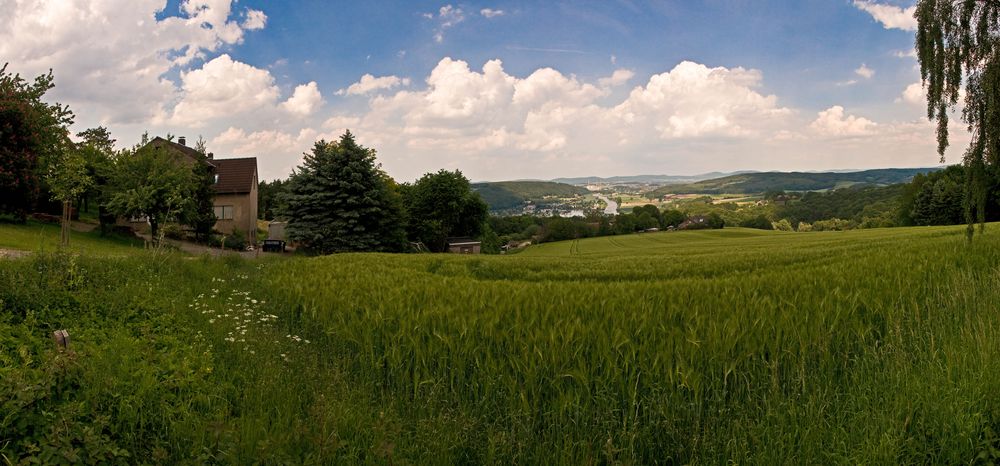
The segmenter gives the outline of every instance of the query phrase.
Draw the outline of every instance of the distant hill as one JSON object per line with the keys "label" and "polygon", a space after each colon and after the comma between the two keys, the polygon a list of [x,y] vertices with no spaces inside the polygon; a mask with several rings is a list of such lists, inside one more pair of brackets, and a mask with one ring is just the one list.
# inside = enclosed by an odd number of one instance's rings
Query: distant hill
{"label": "distant hill", "polygon": [[645,175],[602,177],[593,176],[589,177],[563,178],[557,178],[551,181],[575,185],[585,185],[601,183],[608,184],[626,184],[633,183],[656,184],[667,184],[690,183],[733,175],[747,173],[754,173],[751,171],[739,171],[735,172],[714,172],[697,175]]}
{"label": "distant hill", "polygon": [[503,182],[495,182],[473,183],[472,187],[490,207],[491,210],[503,210],[519,207],[527,201],[535,201],[543,199],[548,196],[569,197],[576,195],[584,195],[590,192],[585,188],[568,184],[548,181],[505,181]]}
{"label": "distant hill", "polygon": [[847,172],[760,172],[746,173],[689,183],[667,185],[650,192],[648,196],[657,197],[667,194],[721,194],[725,193],[740,194],[759,193],[769,191],[814,191],[834,189],[858,185],[884,186],[894,184],[909,182],[916,174],[936,171],[942,168],[892,168]]}

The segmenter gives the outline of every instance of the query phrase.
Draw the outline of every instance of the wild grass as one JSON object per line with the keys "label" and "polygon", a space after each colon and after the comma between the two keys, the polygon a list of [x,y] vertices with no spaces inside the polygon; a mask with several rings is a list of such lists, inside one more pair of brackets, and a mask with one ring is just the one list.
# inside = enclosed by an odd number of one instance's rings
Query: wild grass
{"label": "wild grass", "polygon": [[[990,224],[985,235],[966,245],[961,227],[922,228],[788,234],[735,229],[609,237],[534,246],[514,257],[348,254],[317,258],[248,262],[233,258],[222,260],[136,256],[111,260],[56,254],[0,263],[0,400],[7,415],[0,418],[0,455],[10,460],[77,458],[130,462],[410,463],[649,464],[700,463],[995,463],[1000,455],[1000,314],[1000,230]],[[66,327],[75,338],[73,355],[54,352],[48,333]]]}
{"label": "wild grass", "polygon": [[[45,251],[52,252],[59,248],[60,238],[60,225],[43,223],[31,220],[24,224],[0,223],[0,249],[12,249],[22,251]],[[71,231],[69,250],[90,255],[118,255],[134,253],[143,247],[142,241],[137,239],[131,239],[115,235],[103,237],[96,231],[87,232]]]}

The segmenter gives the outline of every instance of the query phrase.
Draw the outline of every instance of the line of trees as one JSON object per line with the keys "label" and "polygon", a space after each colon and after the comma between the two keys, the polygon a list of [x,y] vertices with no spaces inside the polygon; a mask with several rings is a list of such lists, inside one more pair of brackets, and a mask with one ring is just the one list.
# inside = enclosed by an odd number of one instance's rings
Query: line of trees
{"label": "line of trees", "polygon": [[287,219],[286,235],[303,249],[318,254],[364,251],[399,252],[420,249],[419,244],[434,252],[445,251],[448,237],[471,237],[483,239],[483,252],[499,252],[499,244],[486,224],[488,207],[471,188],[469,181],[458,171],[441,171],[426,174],[414,183],[399,184],[386,174],[376,162],[376,152],[357,143],[353,135],[348,130],[337,142],[318,141],[288,180],[261,184],[259,209],[264,217]]}
{"label": "line of trees", "polygon": [[[549,242],[600,236],[621,235],[647,231],[654,229],[662,230],[682,228],[687,229],[722,229],[727,223],[718,213],[709,213],[705,216],[689,214],[675,209],[660,210],[654,205],[648,204],[635,208],[631,211],[612,216],[596,213],[583,217],[541,217],[528,215],[508,216],[491,216],[488,221],[491,232],[499,237],[500,242],[505,244],[512,241],[524,241]],[[701,218],[703,222],[690,221]]]}

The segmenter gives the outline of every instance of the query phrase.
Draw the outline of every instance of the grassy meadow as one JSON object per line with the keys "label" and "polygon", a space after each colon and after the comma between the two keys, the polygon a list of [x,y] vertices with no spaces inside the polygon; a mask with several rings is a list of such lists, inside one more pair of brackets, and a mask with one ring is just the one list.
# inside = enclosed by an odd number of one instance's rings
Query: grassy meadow
{"label": "grassy meadow", "polygon": [[[961,226],[794,233],[736,229],[642,234],[543,244],[509,256],[346,254],[314,258],[218,259],[139,251],[111,258],[89,252],[45,253],[0,263],[0,463],[443,464],[717,464],[996,463],[1000,455],[1000,227],[993,225],[968,245]],[[56,352],[49,334],[64,327],[72,335],[71,352]]]}
{"label": "grassy meadow", "polygon": [[[43,251],[53,252],[60,248],[60,226],[56,224],[43,223],[32,220],[24,224],[6,224],[0,223],[0,249],[10,249],[24,251]],[[142,240],[118,236],[110,237],[102,237],[98,231],[81,232],[71,230],[69,251],[91,255],[112,255],[131,254],[144,247]]]}

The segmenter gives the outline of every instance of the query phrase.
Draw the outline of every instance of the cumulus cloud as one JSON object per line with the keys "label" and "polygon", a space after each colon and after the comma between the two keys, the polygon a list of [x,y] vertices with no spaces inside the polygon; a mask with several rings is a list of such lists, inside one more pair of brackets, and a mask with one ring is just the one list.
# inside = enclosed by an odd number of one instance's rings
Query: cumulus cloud
{"label": "cumulus cloud", "polygon": [[790,114],[791,110],[778,106],[776,96],[759,94],[755,89],[761,85],[762,76],[760,72],[737,67],[730,69],[722,67],[710,68],[702,64],[686,61],[679,64],[669,72],[652,76],[646,86],[635,89],[626,101],[614,108],[615,115],[631,125],[638,123],[653,130],[664,139],[708,136],[745,136],[758,134],[758,128]]}
{"label": "cumulus cloud", "polygon": [[410,78],[400,78],[396,76],[389,75],[389,76],[376,77],[370,74],[364,74],[358,82],[353,84],[346,89],[342,89],[337,92],[338,95],[363,95],[372,93],[382,90],[387,90],[402,86],[410,86]]}
{"label": "cumulus cloud", "polygon": [[212,120],[259,109],[273,107],[277,101],[280,92],[269,72],[232,59],[228,54],[224,54],[206,63],[202,68],[181,73],[183,98],[176,106],[169,122],[177,125],[202,126]]}
{"label": "cumulus cloud", "polygon": [[163,0],[108,0],[99,2],[25,0],[3,3],[3,26],[0,30],[0,56],[20,73],[31,76],[54,70],[57,84],[51,96],[75,109],[86,109],[86,117],[104,124],[145,122],[156,116],[163,117],[166,108],[177,96],[177,84],[164,77],[167,72],[186,65],[226,46],[241,43],[246,30],[256,28],[265,17],[250,9],[243,25],[237,23],[230,0],[186,0],[180,3],[179,15],[156,20],[156,15],[164,6]]}
{"label": "cumulus cloud", "polygon": [[625,84],[633,78],[635,74],[632,70],[624,69],[619,69],[614,71],[611,76],[599,79],[598,84],[603,87],[616,87]]}
{"label": "cumulus cloud", "polygon": [[916,105],[926,105],[926,94],[924,88],[920,82],[910,84],[906,87],[901,95],[894,101],[897,103],[906,103]]}
{"label": "cumulus cloud", "polygon": [[242,27],[247,30],[256,30],[263,29],[266,25],[267,17],[263,12],[258,10],[248,9],[243,24],[242,22]]}
{"label": "cumulus cloud", "polygon": [[908,31],[916,31],[917,27],[917,21],[914,16],[916,10],[916,6],[912,6],[905,9],[901,7],[883,4],[868,0],[854,0],[854,6],[868,13],[886,29],[898,29]]}
{"label": "cumulus cloud", "polygon": [[871,79],[875,75],[875,71],[867,66],[864,62],[859,68],[855,69],[855,74],[865,79]]}
{"label": "cumulus cloud", "polygon": [[865,118],[847,114],[846,115],[844,107],[836,105],[818,113],[817,119],[811,123],[810,128],[820,136],[829,137],[852,137],[873,135],[878,125],[874,122]]}
{"label": "cumulus cloud", "polygon": [[325,103],[315,81],[306,84],[297,86],[294,91],[292,96],[282,104],[282,107],[289,112],[301,116],[309,116]]}
{"label": "cumulus cloud", "polygon": [[[847,113],[842,106],[831,107],[810,117],[780,105],[777,96],[762,92],[764,77],[758,70],[709,66],[685,61],[664,72],[650,76],[616,102],[608,102],[610,81],[587,82],[552,68],[540,68],[524,76],[508,73],[500,60],[491,60],[474,69],[467,62],[445,57],[430,71],[421,89],[395,88],[390,92],[357,92],[368,97],[366,107],[332,115],[316,112],[301,124],[274,128],[263,124],[253,127],[234,126],[209,142],[217,153],[261,156],[262,177],[286,176],[317,139],[335,139],[349,128],[362,144],[377,149],[380,161],[396,179],[408,180],[438,168],[459,169],[476,180],[570,174],[655,171],[688,172],[744,166],[759,169],[779,169],[853,166],[919,164],[919,153],[933,154],[933,126],[925,121],[880,123]],[[379,78],[358,81],[372,83]],[[863,137],[864,149],[857,148]]]}
{"label": "cumulus cloud", "polygon": [[488,19],[505,15],[505,11],[498,9],[485,8],[480,10],[480,14]]}

